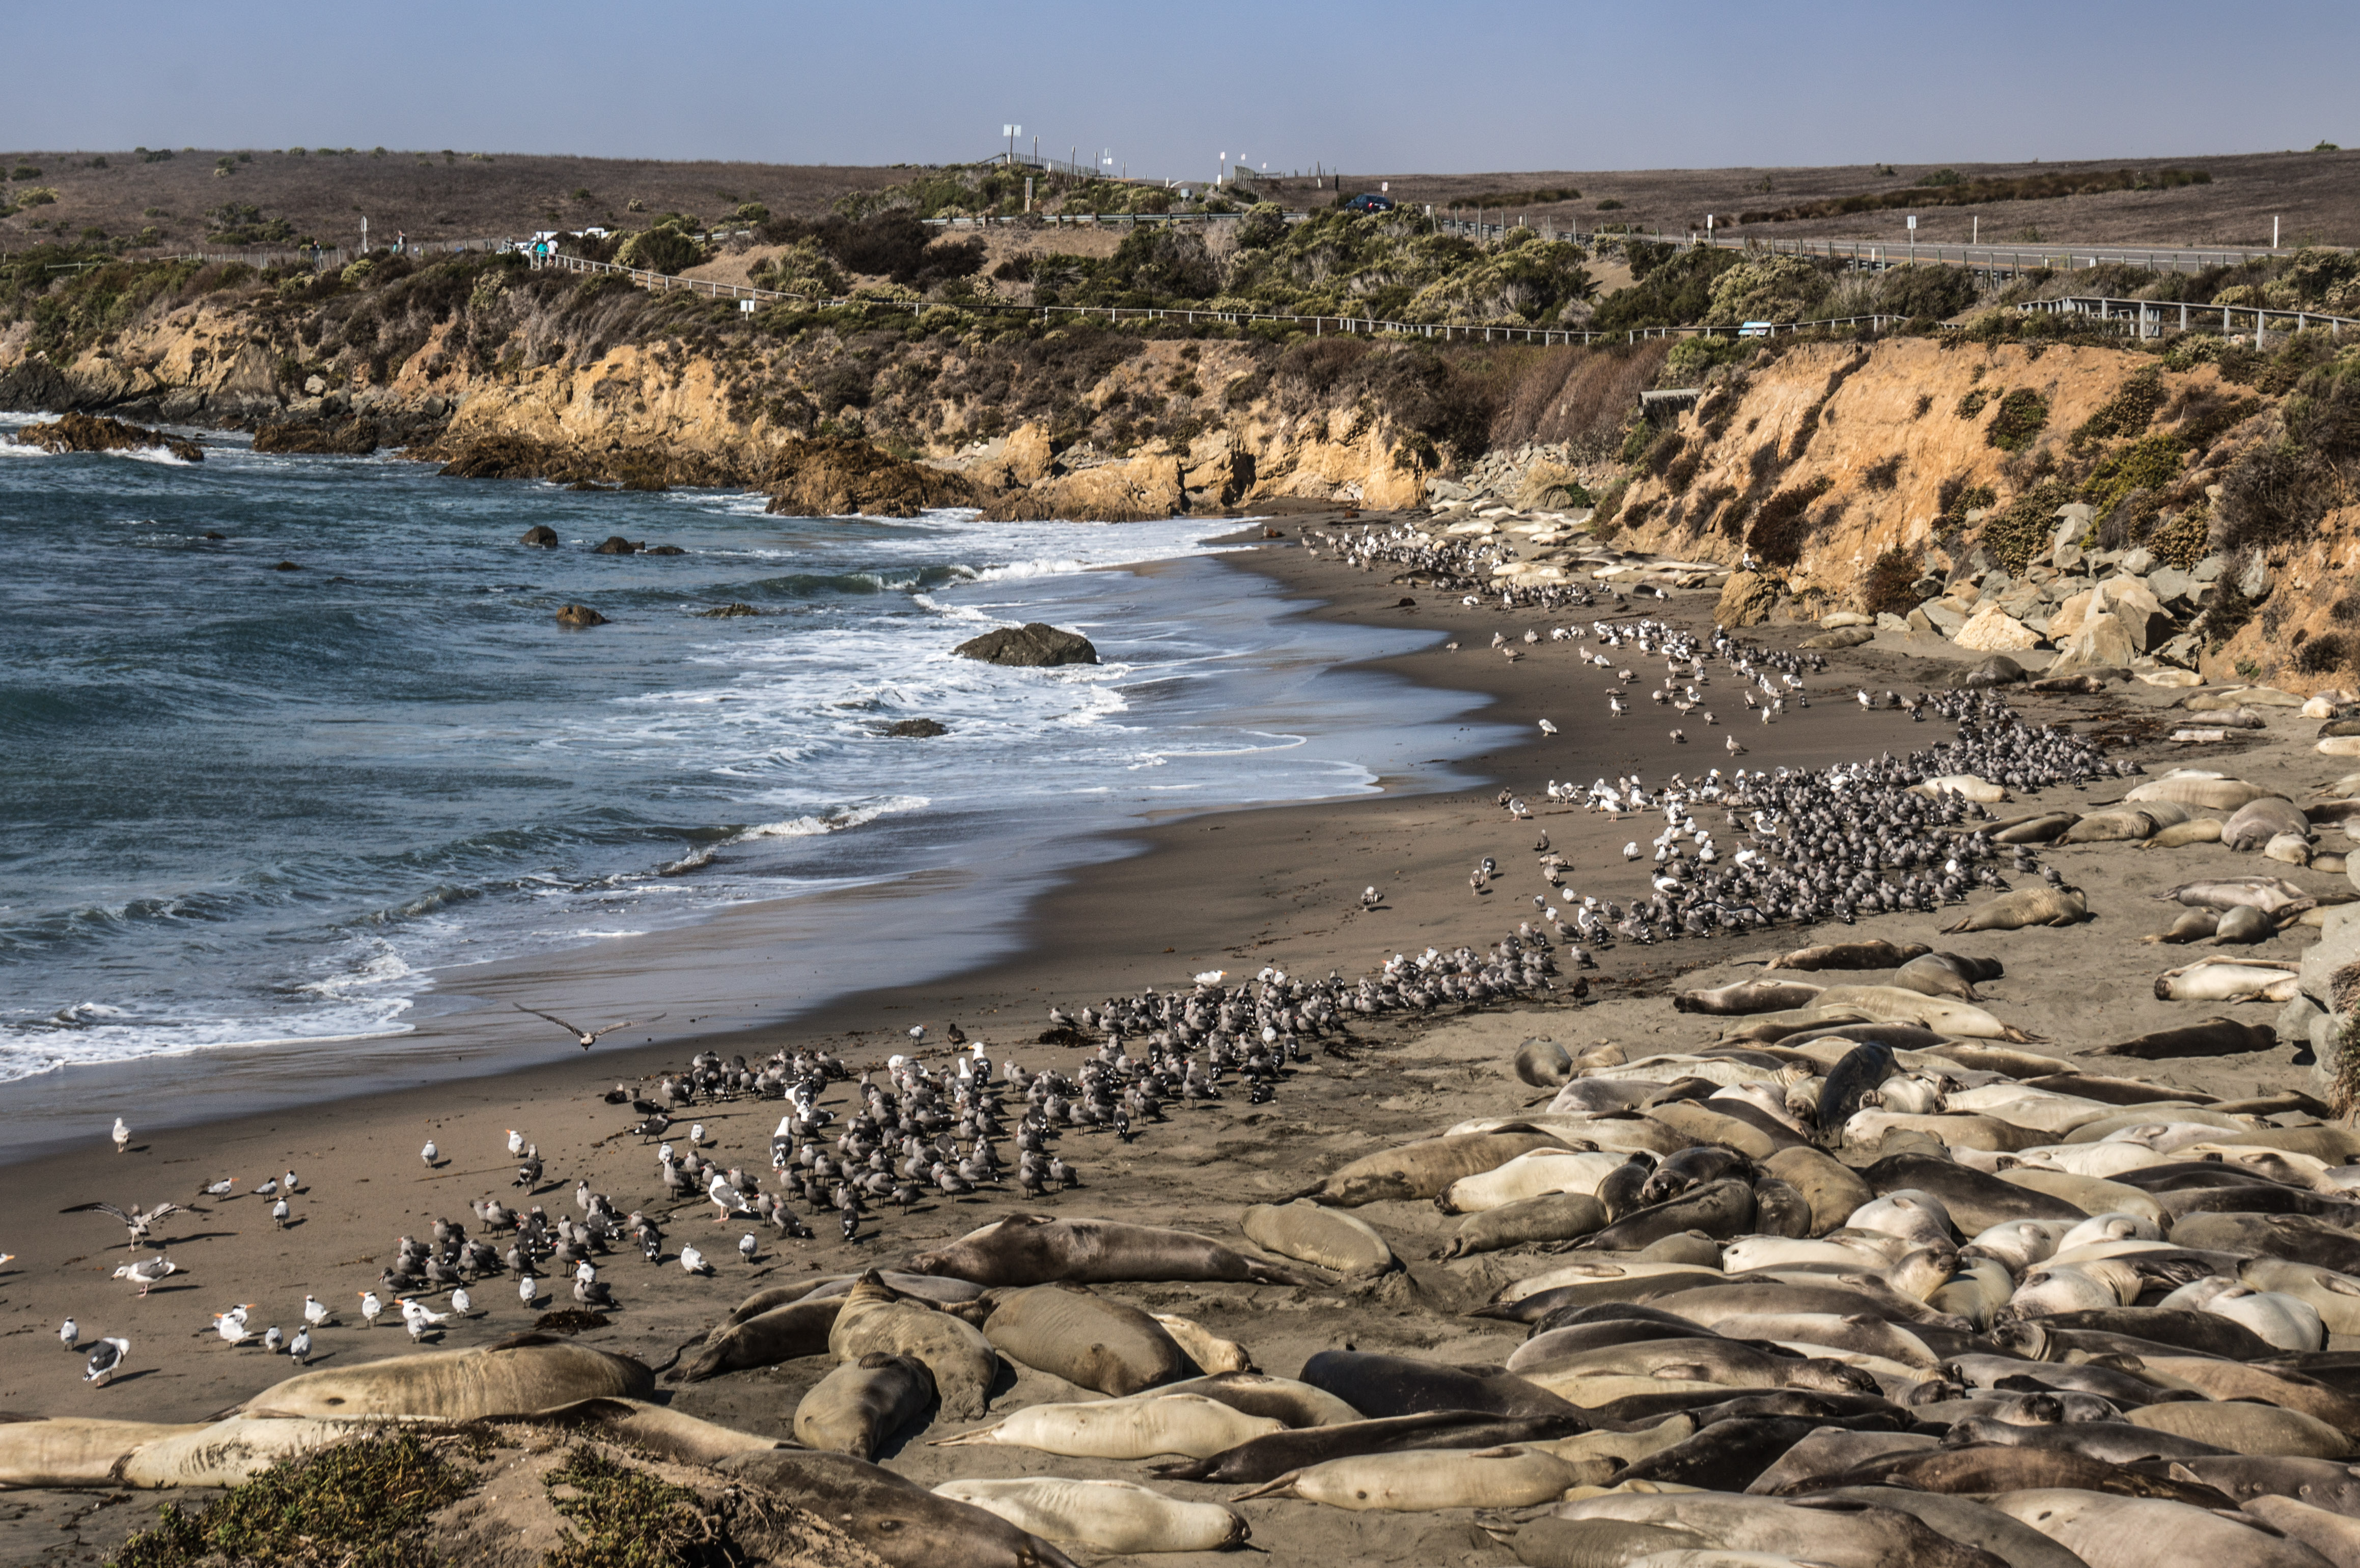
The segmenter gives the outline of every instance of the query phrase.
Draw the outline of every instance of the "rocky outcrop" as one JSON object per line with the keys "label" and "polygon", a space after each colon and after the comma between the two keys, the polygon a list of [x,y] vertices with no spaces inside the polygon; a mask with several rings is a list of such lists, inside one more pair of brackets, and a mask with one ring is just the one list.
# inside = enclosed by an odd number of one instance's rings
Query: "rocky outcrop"
{"label": "rocky outcrop", "polygon": [[557,611],[555,618],[560,625],[567,627],[585,628],[608,624],[607,618],[588,605],[577,603],[567,603]]}
{"label": "rocky outcrop", "polygon": [[203,452],[196,442],[113,419],[70,412],[56,421],[26,427],[16,438],[17,443],[56,453],[162,450],[181,462],[197,463],[203,461]]}
{"label": "rocky outcrop", "polygon": [[253,450],[262,453],[296,454],[366,455],[376,452],[381,443],[379,429],[375,420],[362,416],[349,416],[311,424],[291,420],[266,423],[256,432]]}
{"label": "rocky outcrop", "polygon": [[1732,629],[1749,627],[1766,622],[1778,598],[1778,584],[1764,574],[1741,571],[1730,574],[1713,613],[1716,625]]}
{"label": "rocky outcrop", "polygon": [[774,515],[819,517],[854,516],[912,517],[927,509],[977,504],[978,488],[967,476],[890,455],[865,442],[840,437],[789,440],[779,448],[761,485],[771,493],[766,510]]}
{"label": "rocky outcrop", "polygon": [[1099,663],[1097,648],[1085,637],[1041,623],[1032,623],[1017,628],[996,629],[960,645],[953,651],[962,657],[1005,666],[1033,668]]}
{"label": "rocky outcrop", "polygon": [[741,602],[733,603],[696,612],[698,618],[730,618],[753,617],[760,615],[761,612],[753,605]]}
{"label": "rocky outcrop", "polygon": [[934,719],[922,717],[897,721],[887,726],[884,732],[888,736],[899,738],[928,738],[938,737],[949,733],[947,726]]}
{"label": "rocky outcrop", "polygon": [[1104,463],[1067,474],[1045,478],[1023,490],[1012,491],[986,505],[983,515],[987,520],[1065,520],[1104,522],[1159,520],[1177,515],[1186,508],[1180,460],[1170,455],[1143,455],[1123,461]]}
{"label": "rocky outcrop", "polygon": [[560,536],[552,528],[545,525],[535,525],[528,529],[519,538],[518,542],[523,545],[538,548],[555,548],[561,543]]}

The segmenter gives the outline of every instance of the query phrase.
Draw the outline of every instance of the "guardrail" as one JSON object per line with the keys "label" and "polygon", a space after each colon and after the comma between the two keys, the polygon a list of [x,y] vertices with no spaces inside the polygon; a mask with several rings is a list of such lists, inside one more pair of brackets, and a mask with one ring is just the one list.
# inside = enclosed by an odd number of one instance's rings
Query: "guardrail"
{"label": "guardrail", "polygon": [[[2360,327],[2360,319],[2344,318],[2319,311],[2087,297],[2068,297],[2056,299],[2022,302],[2016,309],[2049,314],[2066,313],[2124,322],[2129,333],[2141,338],[2162,337],[2169,329],[2182,332],[2212,330],[2216,313],[2219,332],[2224,336],[2236,332],[2240,319],[2247,321],[2260,345],[2275,320],[2285,330],[2300,331],[2322,325],[2339,338],[2343,325]],[[2166,327],[2176,317],[2176,328]]]}
{"label": "guardrail", "polygon": [[[1807,321],[1633,329],[1620,332],[1503,324],[1412,322],[1363,317],[1312,315],[1194,308],[1037,305],[964,300],[953,308],[966,310],[1123,321],[1167,321],[1189,324],[1283,324],[1312,326],[1315,335],[1338,334],[1409,336],[1448,342],[1525,343],[1546,345],[1696,336],[1764,336],[1824,328],[1863,327],[1876,332],[1907,318],[1884,314]],[[685,291],[714,299],[796,305],[814,310],[857,309],[921,311],[943,301],[802,295],[748,285],[680,277],[561,254],[533,260],[534,267],[617,277],[654,292]]]}

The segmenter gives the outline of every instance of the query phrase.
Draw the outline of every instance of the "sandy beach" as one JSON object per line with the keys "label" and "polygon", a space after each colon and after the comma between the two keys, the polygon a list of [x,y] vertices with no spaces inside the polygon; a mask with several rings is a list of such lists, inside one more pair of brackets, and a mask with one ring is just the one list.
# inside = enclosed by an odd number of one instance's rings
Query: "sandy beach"
{"label": "sandy beach", "polygon": [[[1240,1209],[1301,1188],[1359,1153],[1533,1104],[1507,1061],[1525,1036],[1639,1050],[1712,1040],[1718,1022],[1673,1012],[1667,986],[1750,978],[1766,956],[1824,937],[1808,929],[1605,951],[1586,1004],[1557,1000],[1360,1021],[1288,1075],[1271,1103],[1180,1106],[1125,1144],[1108,1133],[1069,1133],[1058,1145],[1081,1183],[1031,1204],[1008,1188],[877,1213],[848,1244],[823,1214],[814,1241],[765,1241],[750,1266],[705,1203],[664,1203],[652,1153],[602,1093],[681,1066],[699,1049],[748,1057],[825,1048],[858,1072],[912,1046],[941,1062],[955,1022],[1002,1061],[1072,1071],[1080,1051],[1038,1043],[1053,1003],[1069,1009],[1216,969],[1359,976],[1394,953],[1492,944],[1533,915],[1535,840],[1546,829],[1575,890],[1623,899],[1646,890],[1645,866],[1620,852],[1655,825],[1556,806],[1541,791],[1551,779],[1703,774],[1737,734],[1747,767],[1808,768],[1927,746],[1950,731],[1850,702],[1851,691],[1947,687],[1960,665],[1874,645],[1831,655],[1808,709],[1672,739],[1664,709],[1608,718],[1612,675],[1546,639],[1513,662],[1484,645],[1602,614],[1508,611],[1306,556],[1298,537],[1333,517],[1290,514],[1227,569],[1268,574],[1320,616],[1424,631],[1431,646],[1373,667],[1395,681],[1480,696],[1466,722],[1516,737],[1456,760],[1471,785],[1177,818],[1101,844],[1095,862],[1023,909],[1019,952],[948,978],[851,996],[789,1022],[699,1013],[699,978],[714,964],[792,965],[797,920],[761,906],[585,957],[472,978],[470,990],[497,1002],[558,995],[672,1014],[664,1040],[574,1050],[552,1034],[546,1063],[494,1076],[448,1077],[436,1058],[508,1020],[461,1016],[453,1040],[410,1040],[366,1098],[340,1094],[337,1047],[316,1052],[317,1103],[234,1115],[235,1062],[213,1062],[223,1113],[197,1125],[138,1131],[123,1155],[107,1142],[111,1102],[54,1109],[6,1171],[18,1193],[0,1269],[0,1410],[191,1421],[223,1410],[287,1375],[285,1361],[218,1343],[210,1317],[239,1302],[291,1332],[306,1290],[340,1310],[342,1325],[314,1336],[321,1366],[406,1349],[399,1332],[364,1331],[353,1308],[395,1246],[487,1192],[521,1202],[505,1145],[511,1127],[539,1145],[547,1176],[530,1200],[571,1214],[576,1181],[675,1218],[666,1233],[715,1257],[709,1279],[619,1252],[606,1271],[621,1309],[582,1339],[668,1369],[747,1293],[803,1275],[888,1266],[1007,1213],[1029,1210],[1178,1226],[1240,1244]],[[1116,1293],[1245,1344],[1262,1369],[1291,1376],[1309,1354],[1349,1345],[1469,1364],[1503,1360],[1520,1329],[1463,1315],[1534,1260],[1513,1253],[1435,1262],[1455,1223],[1428,1203],[1382,1203],[1360,1210],[1407,1266],[1375,1281],[1294,1290],[1235,1285],[1134,1285]],[[1994,1006],[2061,1055],[2192,1018],[2197,1008],[2153,999],[2153,975],[2187,955],[2139,941],[2169,921],[2154,894],[2193,875],[2258,866],[2216,844],[2154,853],[2111,843],[2053,851],[2099,915],[2089,926],[1980,934],[1972,949],[2005,961]],[[2221,767],[2300,798],[2345,770],[2310,749],[2311,725],[2280,710],[2252,741],[2174,752],[2155,722],[2177,692],[2130,682],[2098,697],[2010,696],[2027,718],[2134,737],[2114,755]],[[1367,1515],[1279,1500],[1240,1505],[1274,1560],[1457,1564],[1516,1561],[1468,1511]],[[155,1494],[22,1492],[0,1496],[0,1563],[94,1560],[150,1518]],[[785,1434],[799,1397],[828,1369],[820,1357],[672,1389],[677,1409],[762,1434]],[[1140,1466],[998,1448],[937,1449],[916,1438],[885,1461],[916,1479],[1047,1474],[1139,1479]],[[93,1201],[199,1203],[167,1230],[179,1272],[143,1300],[109,1274],[127,1255],[115,1221],[71,1208]],[[2285,1046],[2265,1055],[2151,1063],[2153,1078],[2217,1094],[2309,1085],[2308,1065]],[[716,1160],[766,1168],[775,1103],[698,1105]],[[53,1335],[71,1312],[86,1340],[119,1333],[137,1346],[128,1374],[93,1392]],[[510,1283],[486,1279],[475,1316],[446,1325],[444,1346],[486,1344],[532,1326]],[[1625,611],[1710,629],[1711,595],[1688,592]],[[1885,916],[1849,934],[1931,942],[1948,913]],[[1074,1395],[1069,1385],[1021,1367],[994,1410]],[[302,1182],[284,1231],[250,1188],[291,1168]],[[923,885],[865,892],[925,919]],[[2119,799],[2118,789],[2043,791],[2034,804]],[[1470,891],[1468,871],[1488,855],[1503,868],[1491,890]],[[2322,892],[2348,887],[2342,876],[2268,866]],[[2316,933],[2298,925],[2265,951],[2292,958]],[[1495,799],[1506,788],[1533,802],[1535,821],[1514,821]],[[1790,648],[1811,628],[1775,626],[1747,635]],[[202,1185],[234,1176],[238,1196],[201,1199]],[[2275,1008],[2247,1003],[2234,1016],[2265,1023]]]}

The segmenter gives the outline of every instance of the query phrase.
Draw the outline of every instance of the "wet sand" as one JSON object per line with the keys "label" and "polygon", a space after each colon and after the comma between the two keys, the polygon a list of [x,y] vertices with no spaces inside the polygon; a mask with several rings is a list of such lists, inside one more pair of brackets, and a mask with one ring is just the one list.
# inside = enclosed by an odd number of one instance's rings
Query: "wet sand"
{"label": "wet sand", "polygon": [[[1362,974],[1393,953],[1492,943],[1534,912],[1535,832],[1546,827],[1576,891],[1629,898],[1646,879],[1619,851],[1656,824],[1547,807],[1546,780],[1726,767],[1723,735],[1737,733],[1749,767],[1815,767],[1947,740],[1950,727],[1852,704],[1853,684],[1909,690],[1947,682],[1944,664],[1870,648],[1833,656],[1809,710],[1670,740],[1677,715],[1651,705],[1609,719],[1611,676],[1546,640],[1513,664],[1482,644],[1577,619],[1498,610],[1305,557],[1291,517],[1269,549],[1231,561],[1323,599],[1309,614],[1422,627],[1459,639],[1383,663],[1407,680],[1480,693],[1517,739],[1466,760],[1483,785],[1176,819],[1107,844],[1101,863],[1034,900],[1022,953],[942,981],[851,997],[799,1020],[584,1054],[553,1038],[547,1065],[491,1077],[422,1082],[339,1099],[335,1062],[322,1060],[320,1104],[141,1135],[118,1157],[104,1136],[114,1108],[93,1105],[73,1146],[6,1171],[16,1191],[0,1276],[0,1410],[190,1421],[227,1408],[290,1373],[285,1360],[219,1344],[211,1315],[240,1301],[291,1333],[306,1290],[341,1310],[342,1326],[315,1334],[317,1366],[407,1350],[399,1330],[361,1331],[353,1305],[408,1235],[490,1192],[519,1200],[504,1143],[511,1127],[540,1145],[548,1177],[531,1201],[571,1214],[577,1178],[629,1208],[667,1214],[652,1154],[600,1092],[683,1063],[701,1046],[735,1055],[824,1046],[859,1070],[956,1020],[1002,1061],[1071,1071],[1078,1051],[1036,1042],[1052,1002],[1072,1009],[1115,993],[1184,985],[1201,968]],[[1714,985],[1816,933],[1784,928],[1762,938],[1618,946],[1601,954],[1591,1003],[1518,1004],[1421,1021],[1357,1021],[1338,1051],[1315,1055],[1265,1106],[1232,1100],[1179,1110],[1125,1146],[1108,1134],[1069,1134],[1057,1146],[1083,1183],[1032,1207],[1193,1228],[1240,1244],[1240,1207],[1300,1187],[1357,1153],[1531,1103],[1506,1063],[1519,1039],[1696,1044],[1718,1035],[1715,1021],[1673,1013],[1664,992],[1675,974]],[[2208,845],[2153,854],[2111,844],[2055,854],[2101,916],[2091,926],[1956,940],[2008,964],[1991,1007],[2064,1053],[2217,1011],[2263,1022],[2276,1010],[2156,1002],[2153,975],[2195,955],[2136,940],[2169,922],[2151,892],[2207,871],[2278,871],[2325,889],[2349,885]],[[1262,1369],[1291,1375],[1310,1353],[1348,1344],[1475,1363],[1504,1358],[1515,1331],[1459,1315],[1540,1259],[1516,1252],[1445,1265],[1427,1260],[1456,1224],[1423,1203],[1361,1209],[1411,1267],[1371,1284],[1302,1290],[1193,1284],[1114,1288],[1114,1295],[1196,1318],[1249,1346]],[[851,1244],[822,1215],[815,1241],[772,1243],[748,1267],[706,1203],[676,1205],[666,1258],[686,1240],[712,1254],[719,1273],[706,1280],[619,1252],[603,1269],[622,1308],[584,1339],[666,1366],[749,1291],[794,1276],[886,1264],[1026,1205],[1011,1189],[879,1213]],[[1360,1515],[1288,1501],[1244,1504],[1259,1545],[1291,1562],[1319,1552],[1381,1563],[1511,1563],[1468,1514]],[[0,1497],[0,1563],[104,1549],[148,1518],[157,1496],[23,1493]],[[785,1433],[797,1399],[826,1368],[812,1360],[678,1389],[679,1408],[759,1432]],[[129,1256],[112,1218],[59,1211],[93,1199],[204,1203],[166,1228],[180,1272],[144,1301],[108,1275]],[[634,976],[688,1014],[699,963],[785,939],[751,912],[672,934]],[[890,1461],[913,1476],[1043,1474],[1141,1478],[1141,1465],[1059,1459],[1017,1448],[933,1449],[921,1437]],[[2194,760],[2303,792],[2345,770],[2309,749],[2310,724],[2274,710],[2270,737]],[[2266,1056],[2154,1064],[2152,1076],[2201,1087],[2300,1085],[2309,1077],[2285,1047]],[[2175,693],[2134,685],[2100,699],[2016,698],[2027,715],[2136,731]],[[775,1103],[742,1102],[697,1108],[721,1163],[765,1166]],[[53,1335],[70,1312],[88,1339],[120,1334],[134,1342],[129,1375],[94,1392]],[[486,1344],[532,1325],[510,1282],[477,1287],[478,1316],[449,1325],[443,1345]],[[275,1230],[264,1199],[196,1200],[203,1182],[235,1175],[241,1192],[292,1166],[303,1180],[293,1229]],[[1861,933],[1924,941],[1956,912],[1863,921]],[[1044,1374],[1020,1370],[994,1410],[1070,1392]],[[1711,596],[1686,593],[1644,613],[1709,626]],[[1537,822],[1514,822],[1494,800],[1503,785],[1533,801]],[[543,996],[566,994],[567,964],[520,976]],[[1487,854],[1503,868],[1491,892],[1471,893],[1467,873]],[[2083,805],[2121,792],[2054,789],[2035,799]],[[2262,951],[2290,958],[2315,934],[2299,927]],[[1788,647],[1809,628],[1773,626],[1750,635]],[[2150,743],[2130,749],[2155,768],[2171,748]],[[430,1136],[447,1158],[430,1171],[418,1152]]]}

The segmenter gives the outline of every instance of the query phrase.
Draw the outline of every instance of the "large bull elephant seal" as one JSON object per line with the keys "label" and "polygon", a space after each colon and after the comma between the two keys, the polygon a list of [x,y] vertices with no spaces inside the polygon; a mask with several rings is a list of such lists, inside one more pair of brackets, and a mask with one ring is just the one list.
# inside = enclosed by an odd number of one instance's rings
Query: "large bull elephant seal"
{"label": "large bull elephant seal", "polygon": [[983,1415],[1000,1364],[993,1347],[977,1328],[927,1302],[896,1293],[873,1275],[863,1278],[846,1299],[830,1335],[829,1349],[842,1362],[858,1362],[872,1353],[911,1356],[924,1364],[933,1377],[944,1414],[962,1420]]}
{"label": "large bull elephant seal", "polygon": [[721,1327],[683,1373],[683,1381],[697,1382],[731,1371],[757,1368],[825,1352],[836,1319],[847,1298],[833,1296],[817,1300],[797,1300]]}
{"label": "large bull elephant seal", "polygon": [[1091,1218],[1064,1219],[1037,1214],[1014,1214],[910,1260],[916,1272],[947,1275],[993,1288],[1060,1283],[1095,1284],[1133,1281],[1224,1281],[1302,1286],[1315,1282],[1286,1269],[1248,1258],[1218,1242],[1188,1233]]}
{"label": "large bull elephant seal", "polygon": [[1084,1287],[1061,1283],[1019,1289],[998,1295],[982,1332],[992,1345],[1011,1359],[1097,1392],[1120,1398],[1197,1374],[1198,1369],[1160,1323],[1141,1309],[1098,1295]]}
{"label": "large bull elephant seal", "polygon": [[872,1459],[890,1438],[933,1402],[936,1389],[926,1365],[913,1357],[871,1352],[854,1363],[843,1364],[805,1394],[794,1412],[793,1430],[798,1443],[815,1451],[846,1453],[865,1460]]}
{"label": "large bull elephant seal", "polygon": [[847,1455],[781,1449],[734,1456],[715,1466],[721,1472],[793,1503],[847,1533],[893,1568],[1077,1568],[1061,1550],[986,1510],[938,1496],[887,1469]]}
{"label": "large bull elephant seal", "polygon": [[476,1349],[428,1352],[300,1374],[258,1393],[237,1409],[249,1415],[331,1419],[367,1416],[405,1416],[462,1421],[501,1415],[531,1415],[595,1398],[650,1399],[656,1391],[653,1373],[636,1360],[552,1337],[527,1334]]}

